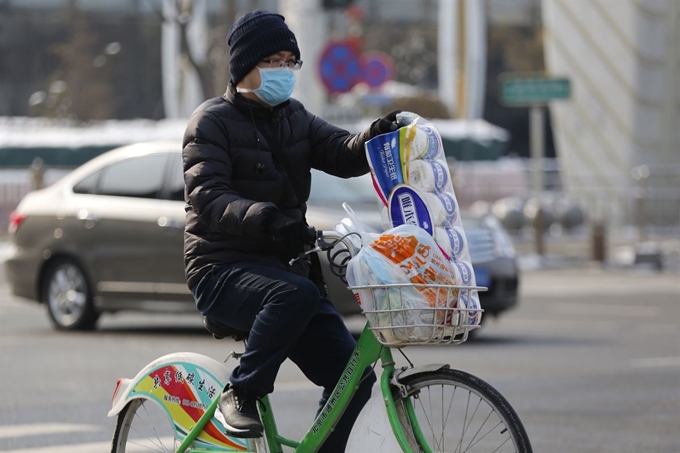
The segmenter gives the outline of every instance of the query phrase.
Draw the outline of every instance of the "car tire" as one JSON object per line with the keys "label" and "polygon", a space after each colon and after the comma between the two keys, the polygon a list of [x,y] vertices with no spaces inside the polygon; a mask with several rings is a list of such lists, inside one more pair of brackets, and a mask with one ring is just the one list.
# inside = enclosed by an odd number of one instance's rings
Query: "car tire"
{"label": "car tire", "polygon": [[84,271],[74,260],[66,258],[59,258],[54,261],[50,262],[44,273],[41,284],[41,299],[45,304],[51,323],[59,330],[91,330],[95,328],[100,314],[95,308],[93,302],[93,294],[90,283]]}

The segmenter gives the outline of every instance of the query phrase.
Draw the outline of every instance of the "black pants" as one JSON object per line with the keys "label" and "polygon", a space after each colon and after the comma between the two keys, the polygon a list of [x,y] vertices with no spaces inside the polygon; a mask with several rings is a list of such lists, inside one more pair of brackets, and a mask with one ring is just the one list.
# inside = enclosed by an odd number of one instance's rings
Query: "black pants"
{"label": "black pants", "polygon": [[[282,270],[254,263],[239,263],[235,265],[214,268],[193,289],[198,309],[206,316],[234,328],[250,332],[245,352],[230,378],[230,384],[258,395],[270,394],[273,390],[275,378],[284,359],[290,358],[313,383],[323,388],[319,411],[323,406],[344,370],[356,343],[332,303],[327,299],[320,296],[317,286],[310,280]],[[334,431],[328,438],[320,452],[343,452],[354,421],[369,398],[376,378],[372,370],[367,369],[365,378]]]}

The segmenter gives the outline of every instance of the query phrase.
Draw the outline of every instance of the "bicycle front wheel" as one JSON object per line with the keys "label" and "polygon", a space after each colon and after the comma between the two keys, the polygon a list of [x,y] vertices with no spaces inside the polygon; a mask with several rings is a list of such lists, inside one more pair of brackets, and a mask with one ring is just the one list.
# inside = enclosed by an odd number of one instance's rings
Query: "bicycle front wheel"
{"label": "bicycle front wheel", "polygon": [[440,453],[533,453],[526,431],[515,411],[503,396],[486,382],[470,374],[457,370],[440,370],[411,376],[400,381],[406,388],[406,396],[402,396],[396,388],[393,395],[401,425],[414,451]]}

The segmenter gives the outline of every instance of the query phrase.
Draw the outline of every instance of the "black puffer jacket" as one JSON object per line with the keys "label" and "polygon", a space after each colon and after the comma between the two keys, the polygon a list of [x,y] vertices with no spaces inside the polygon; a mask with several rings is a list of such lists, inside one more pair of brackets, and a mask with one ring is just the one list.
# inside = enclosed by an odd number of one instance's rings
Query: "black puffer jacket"
{"label": "black puffer jacket", "polygon": [[[255,261],[286,269],[286,265],[268,234],[267,216],[277,209],[290,217],[304,219],[311,181],[310,169],[314,168],[339,177],[350,177],[366,174],[369,170],[363,145],[369,137],[368,131],[355,135],[332,125],[307,111],[301,103],[293,99],[271,109],[236,94],[232,85],[224,96],[205,101],[190,117],[183,140],[183,161],[186,190],[187,213],[184,244],[185,270],[189,287],[193,287],[213,265],[234,263],[240,261]],[[305,274],[307,269],[297,269],[296,273]]]}

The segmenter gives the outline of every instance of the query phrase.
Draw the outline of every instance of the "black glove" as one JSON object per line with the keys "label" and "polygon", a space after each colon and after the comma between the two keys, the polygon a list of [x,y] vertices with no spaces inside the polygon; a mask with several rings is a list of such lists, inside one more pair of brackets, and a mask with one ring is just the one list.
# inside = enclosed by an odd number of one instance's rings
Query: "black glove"
{"label": "black glove", "polygon": [[401,110],[395,110],[382,117],[377,119],[371,124],[369,132],[371,139],[379,135],[391,132],[396,130],[400,127],[396,123],[396,116],[403,111]]}
{"label": "black glove", "polygon": [[274,242],[278,245],[283,257],[288,260],[298,257],[300,253],[304,251],[304,247],[307,240],[307,226],[305,222],[284,215],[277,211],[270,218],[269,232]]}

